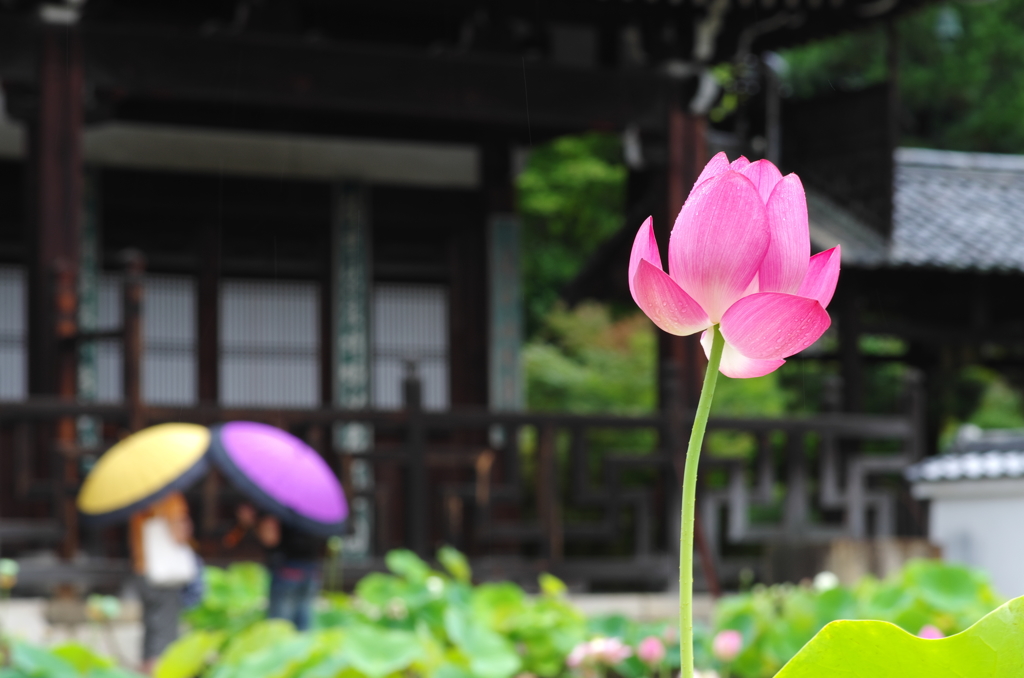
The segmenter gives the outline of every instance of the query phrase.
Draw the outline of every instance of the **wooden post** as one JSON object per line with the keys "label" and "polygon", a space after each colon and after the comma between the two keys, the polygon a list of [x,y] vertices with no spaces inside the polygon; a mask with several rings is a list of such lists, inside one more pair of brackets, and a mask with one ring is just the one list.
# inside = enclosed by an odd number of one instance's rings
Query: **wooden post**
{"label": "wooden post", "polygon": [[145,424],[142,398],[141,377],[143,349],[142,318],[144,256],[136,250],[128,250],[123,253],[125,268],[125,276],[123,290],[123,384],[124,401],[128,411],[128,429],[133,432],[141,429]]}
{"label": "wooden post", "polygon": [[422,402],[422,385],[415,368],[415,363],[409,362],[406,366],[406,373],[402,384],[404,407],[409,416],[407,439],[408,469],[408,498],[407,511],[409,530],[409,543],[413,551],[422,556],[426,556],[430,534],[428,487],[428,470],[426,462],[426,433],[421,416]]}
{"label": "wooden post", "polygon": [[[75,350],[72,342],[59,343],[59,333],[74,335],[77,303],[76,285],[62,290],[59,301],[54,286],[55,268],[59,266],[58,280],[76,280],[79,248],[83,175],[81,152],[83,89],[81,50],[77,30],[69,27],[45,26],[41,29],[38,78],[39,95],[37,115],[29,126],[29,215],[33,228],[33,254],[30,261],[29,304],[29,391],[33,394],[75,397]],[[62,305],[60,314],[71,321],[71,327],[58,326],[56,301]]]}
{"label": "wooden post", "polygon": [[[558,488],[556,449],[556,428],[551,424],[546,424],[539,429],[538,454],[537,509],[543,536],[541,547],[548,559],[554,563],[562,560],[564,548],[564,536]],[[572,432],[577,436],[584,435],[584,429],[577,429]]]}
{"label": "wooden post", "polygon": [[202,230],[200,249],[200,266],[198,280],[198,302],[197,306],[198,334],[198,396],[200,404],[215,405],[219,399],[219,287],[221,263],[221,230],[219,225],[210,225]]}
{"label": "wooden post", "polygon": [[[74,398],[77,391],[77,352],[73,339],[77,331],[77,273],[79,258],[83,177],[81,142],[83,110],[83,80],[81,50],[77,29],[66,26],[44,25],[39,32],[38,107],[29,124],[27,176],[28,218],[30,225],[28,363],[30,394]],[[64,524],[65,537],[60,549],[63,557],[70,558],[77,549],[77,514],[67,495],[67,484],[77,480],[75,462],[57,452],[72,449],[76,438],[75,421],[69,417],[58,421],[50,439],[54,516]]]}
{"label": "wooden post", "polygon": [[[701,116],[695,116],[683,110],[682,103],[682,92],[678,92],[669,108],[668,123],[667,211],[666,218],[655,224],[666,267],[669,237],[674,221],[695,181],[707,160],[706,131],[706,120]],[[660,340],[659,349],[662,363],[675,365],[675,371],[662,371],[662,377],[672,373],[680,380],[677,394],[684,409],[695,409],[699,398],[706,362],[699,334],[686,337],[680,337],[659,333]],[[664,400],[666,392],[663,386],[661,395]]]}

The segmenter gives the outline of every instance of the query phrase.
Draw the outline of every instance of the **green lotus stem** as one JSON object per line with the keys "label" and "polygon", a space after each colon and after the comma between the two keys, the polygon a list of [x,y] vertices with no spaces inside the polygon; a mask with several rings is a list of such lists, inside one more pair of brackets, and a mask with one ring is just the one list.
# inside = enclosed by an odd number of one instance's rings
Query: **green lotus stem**
{"label": "green lotus stem", "polygon": [[679,579],[680,611],[680,657],[681,663],[680,678],[694,678],[693,619],[693,545],[697,478],[699,459],[715,389],[725,341],[717,324],[711,328],[712,344],[707,368],[686,454],[683,478],[682,494]]}

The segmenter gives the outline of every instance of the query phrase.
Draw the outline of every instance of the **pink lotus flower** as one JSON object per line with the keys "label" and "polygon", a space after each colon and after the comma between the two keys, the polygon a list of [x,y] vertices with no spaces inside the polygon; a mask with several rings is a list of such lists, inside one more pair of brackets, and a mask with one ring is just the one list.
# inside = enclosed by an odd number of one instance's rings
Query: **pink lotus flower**
{"label": "pink lotus flower", "polygon": [[840,247],[811,256],[805,193],[796,174],[784,176],[766,159],[751,163],[744,156],[730,164],[725,154],[720,152],[704,168],[675,222],[669,242],[669,274],[664,273],[651,217],[643,223],[634,241],[629,268],[629,285],[634,300],[656,325],[667,332],[683,336],[703,331],[701,343],[709,354],[712,336],[707,330],[718,323],[726,342],[719,371],[735,378],[759,377],[774,371],[785,362],[784,358],[802,351],[818,339],[831,323],[826,308],[834,293],[839,273]]}
{"label": "pink lotus flower", "polygon": [[719,659],[725,662],[730,662],[738,656],[742,648],[743,642],[742,636],[740,632],[735,630],[723,630],[717,634],[713,640],[712,647],[713,654]]}
{"label": "pink lotus flower", "polygon": [[632,649],[626,645],[618,638],[597,637],[587,642],[576,645],[566,659],[566,664],[571,668],[577,668],[584,665],[603,664],[610,666],[617,665],[632,655]]}
{"label": "pink lotus flower", "polygon": [[626,645],[618,638],[603,638],[599,637],[589,641],[590,653],[598,662],[613,666],[623,661],[632,655],[632,649]]}
{"label": "pink lotus flower", "polygon": [[917,635],[921,638],[928,639],[938,639],[945,638],[945,634],[934,625],[929,624],[922,627]]}
{"label": "pink lotus flower", "polygon": [[664,645],[658,637],[650,636],[643,639],[640,643],[637,650],[637,655],[640,660],[648,665],[653,666],[661,663],[667,653]]}
{"label": "pink lotus flower", "polygon": [[583,664],[583,663],[588,657],[588,643],[580,643],[573,648],[566,659],[566,664],[571,668],[576,668]]}

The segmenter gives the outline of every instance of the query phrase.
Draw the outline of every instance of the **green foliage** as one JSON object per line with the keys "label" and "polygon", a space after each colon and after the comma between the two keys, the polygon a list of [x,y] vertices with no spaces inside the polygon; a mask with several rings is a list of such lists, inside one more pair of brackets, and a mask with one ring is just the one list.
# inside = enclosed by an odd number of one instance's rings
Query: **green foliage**
{"label": "green foliage", "polygon": [[210,631],[201,629],[193,631],[169,647],[160,658],[154,669],[154,678],[189,678],[199,674],[219,650],[227,638],[226,631]]}
{"label": "green foliage", "polygon": [[[455,576],[436,570],[409,551],[393,551],[386,560],[393,574],[372,574],[359,581],[353,596],[331,594],[312,631],[299,632],[282,620],[256,620],[243,629],[232,623],[220,629],[194,629],[168,648],[154,670],[154,678],[487,678],[586,676],[592,668],[569,670],[565,659],[581,643],[598,637],[619,639],[633,649],[633,656],[599,671],[624,678],[646,678],[679,668],[675,623],[638,623],[617,615],[586,619],[565,600],[565,584],[549,574],[540,576],[540,595],[531,596],[510,582],[472,585],[465,557],[447,548],[440,559]],[[724,598],[718,603],[714,628],[695,630],[696,667],[736,678],[768,678],[796,655],[779,678],[827,675],[860,676],[1017,676],[1024,635],[1024,599],[1017,599],[966,632],[943,641],[922,641],[907,635],[931,624],[949,636],[965,630],[1000,603],[984,575],[964,567],[923,560],[910,562],[902,572],[884,581],[867,578],[854,587],[819,590],[809,586],[758,587],[748,593]],[[9,665],[0,669],[0,678],[139,678],[81,645],[67,644],[47,651],[15,640],[9,644]],[[727,663],[713,654],[714,634],[727,629],[738,631],[744,640],[739,654]],[[651,635],[664,641],[667,652],[659,667],[647,667],[635,656],[640,642]],[[1009,658],[995,670],[988,645]],[[867,623],[832,623],[844,619],[872,619],[893,624]],[[874,665],[867,656],[890,656],[895,658]]]}
{"label": "green foliage", "polygon": [[561,288],[575,276],[598,245],[623,226],[626,181],[627,171],[621,160],[621,151],[619,138],[611,134],[591,133],[582,135],[562,137],[533,149],[526,166],[517,181],[519,209],[523,222],[522,259],[528,333],[532,334],[541,326],[544,317],[555,301]]}
{"label": "green foliage", "polygon": [[607,307],[593,303],[584,303],[571,310],[556,305],[544,318],[544,325],[537,339],[527,344],[524,350],[528,404],[531,410],[587,413],[598,412],[625,414],[643,414],[653,412],[656,401],[656,372],[657,348],[654,327],[646,317],[639,313],[615,320]]}
{"label": "green foliage", "polygon": [[1001,375],[991,369],[980,366],[970,366],[961,370],[948,380],[946,388],[935,395],[936,405],[945,414],[939,444],[940,449],[947,449],[955,438],[962,424],[972,424],[983,429],[1024,429],[1024,401],[1019,390]]}
{"label": "green foliage", "polygon": [[1020,392],[1013,388],[1001,377],[996,376],[987,383],[981,397],[977,409],[968,417],[968,422],[976,425],[984,429],[996,429],[1019,428],[1024,427],[1024,411]]}
{"label": "green foliage", "polygon": [[383,678],[401,673],[444,678],[509,678],[523,671],[547,678],[562,674],[567,653],[586,636],[585,618],[562,598],[564,584],[547,574],[540,582],[543,594],[533,599],[511,583],[471,586],[469,565],[464,556],[453,549],[442,549],[438,558],[448,572],[439,572],[408,550],[391,551],[385,560],[392,574],[374,573],[360,579],[352,596],[334,594],[328,597],[328,607],[319,612],[315,631],[299,634],[289,623],[278,620],[255,621],[240,631],[237,623],[229,623],[219,631],[197,629],[178,640],[166,653],[157,668],[156,678],[188,678],[197,674],[209,678]]}
{"label": "green foliage", "polygon": [[[953,3],[930,7],[899,20],[900,48],[900,86],[904,117],[901,123],[907,136],[904,143],[959,150],[1024,153],[1024,118],[1019,114],[1024,107],[1024,0],[1002,0],[984,3]],[[887,42],[883,28],[849,34],[784,52],[790,70],[786,80],[797,96],[811,96],[835,90],[854,89],[884,81],[887,76],[886,57]]]}
{"label": "green foliage", "polygon": [[[781,387],[778,371],[765,376],[751,379],[732,379],[719,374],[711,416],[718,417],[765,417],[780,416],[786,413],[792,396]],[[712,430],[706,435],[705,447],[714,456],[740,458],[752,456],[757,449],[757,440],[753,434],[726,430]]]}
{"label": "green foliage", "polygon": [[926,625],[934,626],[947,635],[961,632],[999,605],[999,599],[982,573],[961,566],[946,564],[939,561],[917,560],[909,563],[900,573],[885,581],[867,577],[853,588],[837,587],[820,591],[808,586],[781,585],[755,588],[752,592],[723,598],[716,609],[715,631],[730,629],[741,632],[744,640],[741,653],[731,662],[712,661],[716,668],[726,669],[739,678],[760,678],[773,675],[827,624],[839,619],[872,619],[892,623],[915,635]]}
{"label": "green foliage", "polygon": [[114,661],[95,653],[88,648],[77,643],[69,643],[57,646],[49,650],[41,648],[19,641],[11,641],[9,645],[9,666],[0,669],[0,678],[141,678],[139,674],[117,667]]}
{"label": "green foliage", "polygon": [[205,592],[202,602],[185,613],[183,618],[194,630],[225,630],[230,633],[247,627],[264,616],[269,582],[269,576],[263,567],[254,563],[236,563],[226,569],[208,567],[204,570]]}
{"label": "green foliage", "polygon": [[1015,678],[1024,674],[1024,598],[1019,598],[1004,605],[961,634],[941,639],[924,639],[916,637],[889,623],[874,621],[836,621],[827,626],[778,674],[778,678],[817,678],[821,676],[869,676],[873,678],[960,678],[964,676],[975,676],[989,678]]}

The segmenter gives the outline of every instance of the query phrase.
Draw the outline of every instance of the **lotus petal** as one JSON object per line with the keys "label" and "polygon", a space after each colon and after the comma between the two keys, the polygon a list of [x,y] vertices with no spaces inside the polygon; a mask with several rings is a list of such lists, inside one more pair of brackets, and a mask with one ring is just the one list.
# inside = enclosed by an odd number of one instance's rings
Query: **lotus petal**
{"label": "lotus petal", "polygon": [[729,168],[735,171],[741,171],[751,164],[750,162],[746,157],[741,155],[741,156],[731,163]]}
{"label": "lotus petal", "polygon": [[797,292],[799,296],[815,299],[820,303],[823,308],[827,308],[833,296],[837,283],[840,269],[841,251],[840,245],[828,250],[817,254],[810,258],[807,273]]}
{"label": "lotus petal", "polygon": [[653,217],[648,217],[641,226],[635,238],[631,253],[628,272],[628,282],[632,296],[636,299],[636,293],[634,289],[634,277],[641,261],[646,260],[660,270],[663,268],[659,249],[653,228]]}
{"label": "lotus petal", "polygon": [[693,192],[677,218],[670,238],[669,251],[670,276],[707,312],[712,322],[718,322],[727,309],[745,293],[764,258],[770,239],[766,209],[751,181],[737,172],[729,171],[699,185]]}
{"label": "lotus petal", "polygon": [[771,241],[759,272],[760,291],[769,292],[797,293],[807,274],[810,251],[810,243],[805,193],[800,179],[794,174],[790,174],[776,183],[767,203],[767,210]]}
{"label": "lotus petal", "polygon": [[691,194],[695,188],[706,181],[727,171],[730,169],[730,164],[726,155],[724,152],[719,152],[707,163],[691,189]]}
{"label": "lotus petal", "polygon": [[775,165],[769,161],[763,159],[752,163],[743,168],[741,173],[752,181],[757,189],[759,194],[764,202],[767,203],[776,185],[782,178],[781,173]]}
{"label": "lotus petal", "polygon": [[711,323],[705,310],[671,279],[661,268],[657,268],[645,259],[640,261],[636,274],[631,282],[634,299],[643,312],[660,328],[671,334],[685,336],[706,329]]}
{"label": "lotus petal", "polygon": [[[786,361],[781,359],[775,360],[759,360],[746,357],[726,341],[723,351],[719,371],[726,376],[732,378],[754,378],[763,376],[774,371],[783,365]],[[711,341],[711,331],[705,331],[701,337],[701,344],[704,349],[706,356],[710,357]]]}
{"label": "lotus petal", "polygon": [[799,296],[779,293],[761,292],[739,300],[724,314],[721,324],[721,330],[726,341],[747,357],[761,360],[780,359],[796,354],[814,343],[830,325],[829,315],[816,300]]}

